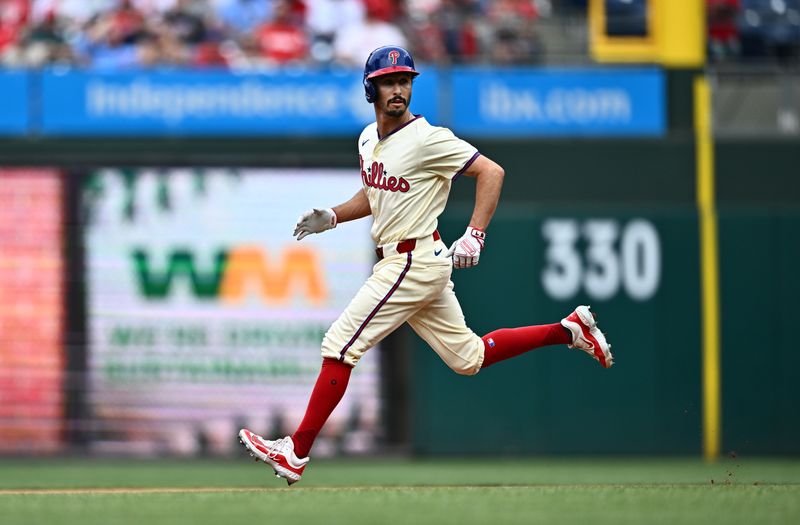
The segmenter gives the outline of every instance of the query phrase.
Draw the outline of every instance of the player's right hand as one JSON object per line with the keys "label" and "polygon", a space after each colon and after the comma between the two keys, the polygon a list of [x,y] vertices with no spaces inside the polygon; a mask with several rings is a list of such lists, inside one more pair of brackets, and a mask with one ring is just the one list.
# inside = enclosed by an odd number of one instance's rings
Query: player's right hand
{"label": "player's right hand", "polygon": [[485,238],[485,231],[469,226],[463,236],[452,244],[448,252],[447,256],[452,258],[454,267],[458,269],[474,267],[478,264],[479,260],[480,254],[484,246]]}
{"label": "player's right hand", "polygon": [[319,233],[336,227],[337,221],[337,217],[335,213],[332,209],[317,209],[315,208],[302,214],[298,220],[292,236],[296,236],[298,241],[313,233]]}

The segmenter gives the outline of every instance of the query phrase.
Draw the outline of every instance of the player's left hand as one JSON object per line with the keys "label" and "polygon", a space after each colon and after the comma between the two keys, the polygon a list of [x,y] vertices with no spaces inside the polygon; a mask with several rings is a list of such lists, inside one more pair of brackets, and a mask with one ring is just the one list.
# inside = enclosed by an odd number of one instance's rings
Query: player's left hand
{"label": "player's left hand", "polygon": [[337,221],[337,217],[335,213],[332,209],[319,209],[316,208],[306,211],[298,220],[292,236],[296,236],[298,241],[313,233],[319,233],[336,227]]}
{"label": "player's left hand", "polygon": [[462,236],[451,245],[447,255],[453,258],[454,267],[458,269],[472,267],[477,265],[479,261],[480,253],[484,246],[485,236],[485,232],[470,226]]}

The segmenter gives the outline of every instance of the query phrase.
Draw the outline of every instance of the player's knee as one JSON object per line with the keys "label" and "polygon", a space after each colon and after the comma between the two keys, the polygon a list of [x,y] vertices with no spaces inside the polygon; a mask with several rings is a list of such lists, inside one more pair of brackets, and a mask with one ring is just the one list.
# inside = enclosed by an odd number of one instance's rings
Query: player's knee
{"label": "player's knee", "polygon": [[460,375],[470,376],[479,373],[483,359],[483,341],[479,336],[474,337],[458,344],[446,346],[436,353],[440,355],[451,370]]}
{"label": "player's knee", "polygon": [[481,367],[476,363],[472,364],[465,361],[461,361],[460,363],[448,363],[449,367],[457,374],[467,376],[471,376],[477,374]]}

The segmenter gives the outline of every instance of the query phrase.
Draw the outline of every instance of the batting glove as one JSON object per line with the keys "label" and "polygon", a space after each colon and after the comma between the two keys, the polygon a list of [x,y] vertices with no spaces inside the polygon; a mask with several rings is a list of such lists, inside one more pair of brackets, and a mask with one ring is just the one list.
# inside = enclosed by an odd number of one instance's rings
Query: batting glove
{"label": "batting glove", "polygon": [[448,256],[453,258],[454,267],[458,269],[472,267],[477,265],[479,261],[480,253],[484,246],[485,236],[485,232],[472,227],[468,227],[464,235],[453,243],[448,252]]}
{"label": "batting glove", "polygon": [[306,212],[298,219],[293,235],[296,236],[298,241],[313,233],[319,233],[334,228],[337,223],[337,217],[335,213],[332,209],[317,209],[315,208]]}

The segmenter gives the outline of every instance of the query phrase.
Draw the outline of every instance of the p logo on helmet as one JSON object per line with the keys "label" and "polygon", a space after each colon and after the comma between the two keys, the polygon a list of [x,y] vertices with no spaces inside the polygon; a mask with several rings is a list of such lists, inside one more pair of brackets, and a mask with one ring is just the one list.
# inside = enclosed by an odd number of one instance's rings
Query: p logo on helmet
{"label": "p logo on helmet", "polygon": [[417,76],[420,73],[416,71],[413,59],[409,52],[404,48],[397,46],[384,46],[374,50],[367,59],[364,70],[363,81],[366,100],[370,103],[374,103],[377,99],[377,91],[372,81],[373,78],[393,73],[404,72]]}

